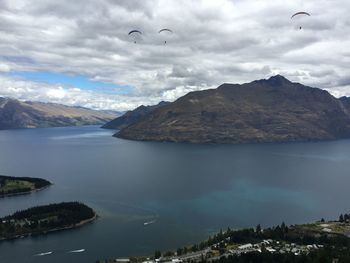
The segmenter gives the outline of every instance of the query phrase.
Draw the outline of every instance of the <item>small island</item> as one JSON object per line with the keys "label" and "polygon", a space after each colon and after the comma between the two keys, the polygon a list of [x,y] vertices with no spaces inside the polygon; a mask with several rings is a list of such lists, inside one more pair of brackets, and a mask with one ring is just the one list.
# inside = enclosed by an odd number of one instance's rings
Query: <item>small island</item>
{"label": "small island", "polygon": [[0,198],[3,197],[23,194],[27,194],[32,193],[32,192],[41,190],[51,185],[51,182],[48,181],[44,179],[39,178],[21,177],[15,177],[0,175]]}
{"label": "small island", "polygon": [[5,240],[19,238],[32,235],[46,234],[50,232],[78,227],[91,222],[97,218],[97,214],[89,207],[84,204],[77,202],[65,202],[57,204],[53,204],[42,206],[33,207],[22,211],[15,212],[14,214],[1,218],[0,219],[0,240]]}

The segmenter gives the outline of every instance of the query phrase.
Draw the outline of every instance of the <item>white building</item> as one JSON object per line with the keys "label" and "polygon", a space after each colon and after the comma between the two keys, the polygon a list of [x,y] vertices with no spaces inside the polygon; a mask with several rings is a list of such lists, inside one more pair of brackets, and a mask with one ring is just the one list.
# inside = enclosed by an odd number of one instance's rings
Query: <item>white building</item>
{"label": "white building", "polygon": [[246,244],[245,244],[238,247],[238,249],[243,250],[245,250],[250,249],[254,246],[250,243]]}
{"label": "white building", "polygon": [[267,247],[266,250],[271,253],[272,253],[276,252],[276,250],[270,247]]}

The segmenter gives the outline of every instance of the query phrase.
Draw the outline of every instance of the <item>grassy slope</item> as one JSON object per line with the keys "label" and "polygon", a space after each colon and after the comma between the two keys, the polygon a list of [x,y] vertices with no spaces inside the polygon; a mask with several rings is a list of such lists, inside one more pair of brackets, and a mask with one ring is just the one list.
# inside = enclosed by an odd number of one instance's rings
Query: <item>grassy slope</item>
{"label": "grassy slope", "polygon": [[17,180],[5,180],[5,181],[1,187],[0,186],[0,191],[4,191],[4,193],[6,193],[13,190],[27,189],[30,188],[31,190],[35,190],[35,184],[27,181]]}
{"label": "grassy slope", "polygon": [[50,182],[43,179],[38,178],[20,177],[16,177],[4,176],[0,175],[0,197],[8,195],[18,194],[25,193],[36,190],[39,190],[50,185],[51,184]]}

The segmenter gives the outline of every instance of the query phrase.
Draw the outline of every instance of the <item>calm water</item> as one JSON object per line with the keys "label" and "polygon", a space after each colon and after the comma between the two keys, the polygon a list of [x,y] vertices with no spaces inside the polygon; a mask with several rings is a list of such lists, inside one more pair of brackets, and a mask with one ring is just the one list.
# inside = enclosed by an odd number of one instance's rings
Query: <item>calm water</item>
{"label": "calm water", "polygon": [[[212,233],[228,226],[235,228],[255,226],[259,223],[268,226],[283,222],[298,223],[316,220],[322,217],[333,219],[341,213],[350,212],[350,140],[316,143],[255,145],[196,145],[126,141],[111,137],[112,132],[93,127],[77,127],[28,130],[0,131],[0,175],[42,177],[54,183],[49,189],[30,195],[0,199],[0,217],[18,210],[47,203],[74,200],[81,201],[93,207],[101,217],[97,222],[78,229],[56,233],[50,235],[7,242],[0,242],[0,262],[92,262],[102,258],[150,254],[156,249],[166,250],[198,241]],[[80,249],[86,249],[80,253],[68,253]],[[46,252],[53,252],[46,256],[36,256]],[[145,226],[144,222],[154,222]]]}

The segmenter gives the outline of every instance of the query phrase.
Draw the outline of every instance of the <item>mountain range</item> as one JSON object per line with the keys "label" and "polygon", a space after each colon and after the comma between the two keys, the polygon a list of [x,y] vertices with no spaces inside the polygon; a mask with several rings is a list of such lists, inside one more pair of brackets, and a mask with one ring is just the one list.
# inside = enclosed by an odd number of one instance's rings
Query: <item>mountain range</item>
{"label": "mountain range", "polygon": [[146,106],[142,105],[133,110],[127,112],[121,116],[114,119],[102,126],[102,128],[109,129],[114,129],[119,130],[124,128],[139,121],[141,118],[158,108],[169,104],[170,102],[161,101],[161,102],[156,105],[148,106]]}
{"label": "mountain range", "polygon": [[0,97],[0,129],[35,128],[86,125],[99,125],[111,120],[118,116],[117,112],[98,111],[81,107],[74,107],[51,103],[34,102],[28,101],[23,102],[15,99]]}
{"label": "mountain range", "polygon": [[224,84],[215,89],[191,92],[171,103],[157,107],[141,117],[134,123],[117,124],[122,128],[115,136],[121,138],[135,140],[204,143],[243,143],[308,141],[329,140],[350,137],[350,99],[346,97],[337,99],[325,90],[310,87],[297,83],[292,82],[280,75],[243,84]]}

